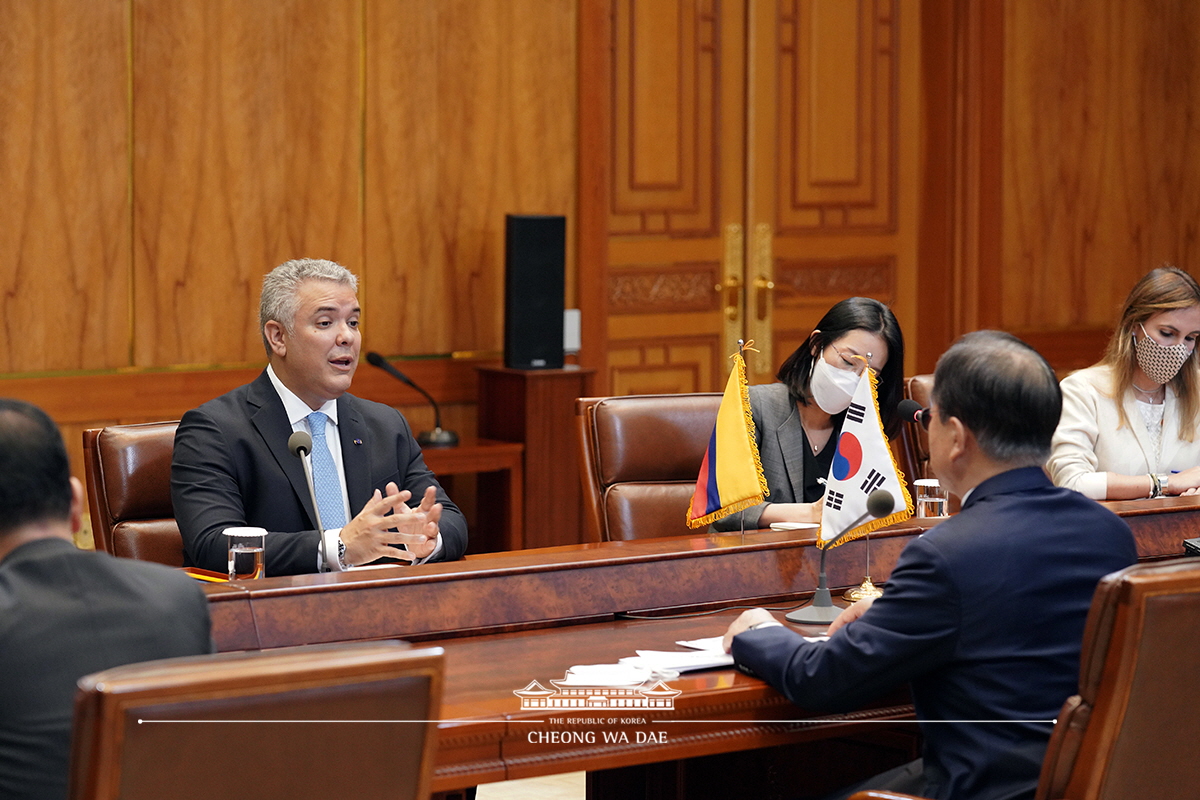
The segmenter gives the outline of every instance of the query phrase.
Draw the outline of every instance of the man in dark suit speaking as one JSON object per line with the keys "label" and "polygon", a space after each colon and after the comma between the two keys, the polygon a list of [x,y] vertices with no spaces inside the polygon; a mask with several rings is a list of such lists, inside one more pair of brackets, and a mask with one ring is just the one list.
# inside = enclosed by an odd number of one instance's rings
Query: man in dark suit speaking
{"label": "man in dark suit speaking", "polygon": [[195,580],[165,566],[77,549],[71,537],[80,529],[82,514],[82,485],[70,475],[66,451],[56,426],[42,410],[21,401],[0,398],[0,797],[10,800],[50,800],[66,798],[73,708],[78,679],[91,673],[136,662],[209,653],[212,648],[207,600]]}
{"label": "man in dark suit speaking", "polygon": [[1008,334],[986,331],[963,336],[938,362],[928,420],[931,465],[945,488],[963,498],[962,511],[910,542],[902,553],[880,599],[851,606],[830,627],[829,641],[808,643],[760,608],[743,613],[727,631],[726,642],[739,665],[763,678],[804,709],[850,709],[899,684],[909,682],[924,738],[923,758],[854,788],[896,789],[925,797],[983,800],[1033,797],[1052,723],[1066,698],[1076,693],[1083,628],[1098,579],[1137,561],[1133,534],[1122,520],[1082,494],[1053,486],[1042,469],[1062,407],[1056,375],[1036,351]]}
{"label": "man in dark suit speaking", "polygon": [[[406,419],[395,409],[347,394],[358,363],[361,340],[356,277],[342,266],[325,260],[300,259],[283,263],[264,278],[259,323],[270,364],[256,380],[184,414],[176,435],[171,478],[173,504],[190,565],[223,572],[227,569],[226,528],[246,526],[266,528],[265,561],[268,576],[348,569],[387,557],[417,562],[459,559],[467,547],[466,521],[427,468]],[[289,437],[300,430],[311,435],[313,483],[323,530],[319,531],[302,464],[288,448]]]}

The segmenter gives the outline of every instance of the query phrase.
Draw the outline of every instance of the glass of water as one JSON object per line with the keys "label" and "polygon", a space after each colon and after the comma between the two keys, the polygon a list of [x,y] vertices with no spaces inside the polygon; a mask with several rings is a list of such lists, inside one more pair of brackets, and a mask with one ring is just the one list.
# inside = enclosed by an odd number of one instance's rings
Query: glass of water
{"label": "glass of water", "polygon": [[917,494],[916,505],[916,516],[920,518],[942,517],[947,515],[947,495],[937,479],[919,479],[914,482]]}
{"label": "glass of water", "polygon": [[224,533],[228,542],[228,576],[230,581],[256,579],[265,577],[265,538],[268,531],[259,527],[233,527],[225,529]]}

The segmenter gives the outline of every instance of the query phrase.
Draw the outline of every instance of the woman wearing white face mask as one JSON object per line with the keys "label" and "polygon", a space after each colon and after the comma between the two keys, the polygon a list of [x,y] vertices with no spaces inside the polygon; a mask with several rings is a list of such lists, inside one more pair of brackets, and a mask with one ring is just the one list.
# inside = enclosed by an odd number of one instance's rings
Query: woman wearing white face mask
{"label": "woman wearing white face mask", "polygon": [[1061,383],[1064,407],[1047,467],[1056,484],[1077,490],[1094,499],[1120,500],[1195,493],[1200,484],[1200,438],[1196,435],[1200,412],[1200,376],[1194,349],[1200,334],[1200,286],[1190,275],[1174,267],[1159,267],[1142,278],[1129,293],[1120,322],[1100,363],[1067,376]]}
{"label": "woman wearing white face mask", "polygon": [[878,376],[877,392],[883,425],[890,437],[899,427],[897,411],[903,388],[904,339],[893,312],[874,298],[853,297],[837,303],[826,313],[809,339],[784,362],[777,375],[778,383],[750,387],[749,392],[762,466],[770,491],[767,501],[714,523],[715,530],[738,530],[744,522],[746,530],[769,527],[774,522],[819,522],[824,486],[818,481],[828,475],[841,425],[862,371],[869,365]]}

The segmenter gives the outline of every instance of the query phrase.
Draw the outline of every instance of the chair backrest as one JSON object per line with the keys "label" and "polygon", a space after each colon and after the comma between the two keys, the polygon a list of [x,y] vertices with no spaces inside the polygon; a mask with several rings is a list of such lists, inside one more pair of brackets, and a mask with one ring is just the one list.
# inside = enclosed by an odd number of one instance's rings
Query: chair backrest
{"label": "chair backrest", "polygon": [[429,797],[444,668],[441,648],[410,649],[406,643],[394,641],[312,646],[162,660],[115,668],[81,678],[76,699],[69,796],[75,800],[203,799],[292,800],[335,797],[408,799]]}
{"label": "chair backrest", "polygon": [[[930,452],[927,431],[918,424],[910,422],[902,424],[901,441],[901,468],[910,482],[917,479],[937,477],[929,467]],[[927,408],[930,404],[934,377],[930,374],[920,374],[905,379],[904,396]]]}
{"label": "chair backrest", "polygon": [[576,406],[585,512],[585,532],[591,541],[622,540],[696,534],[684,523],[703,455],[711,437],[722,395],[718,393],[651,395],[577,399]]}
{"label": "chair backrest", "polygon": [[156,562],[178,567],[184,564],[183,543],[174,515],[170,492],[170,475],[176,422],[156,422],[143,424],[110,426],[100,429],[88,429],[83,434],[85,473],[91,522],[96,548],[114,555]]}
{"label": "chair backrest", "polygon": [[1189,794],[1200,784],[1200,760],[1196,756],[1196,742],[1200,740],[1200,716],[1191,700],[1200,670],[1200,638],[1195,633],[1200,614],[1200,559],[1181,559],[1167,562],[1138,564],[1103,578],[1097,588],[1085,628],[1081,662],[1079,695],[1069,698],[1060,712],[1043,765],[1037,796],[1040,800],[1179,796]]}

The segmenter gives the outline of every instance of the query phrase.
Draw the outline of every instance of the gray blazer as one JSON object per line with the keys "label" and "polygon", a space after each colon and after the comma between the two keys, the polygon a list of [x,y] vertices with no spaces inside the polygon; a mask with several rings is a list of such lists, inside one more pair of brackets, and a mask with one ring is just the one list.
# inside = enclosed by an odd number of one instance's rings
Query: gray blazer
{"label": "gray blazer", "polygon": [[756,441],[769,493],[765,502],[748,508],[744,512],[732,514],[714,523],[712,529],[718,531],[740,530],[742,526],[741,514],[744,514],[745,530],[758,529],[760,516],[769,503],[793,503],[803,496],[804,477],[803,472],[805,439],[796,405],[791,400],[787,386],[781,383],[749,386],[749,395],[755,428]]}

